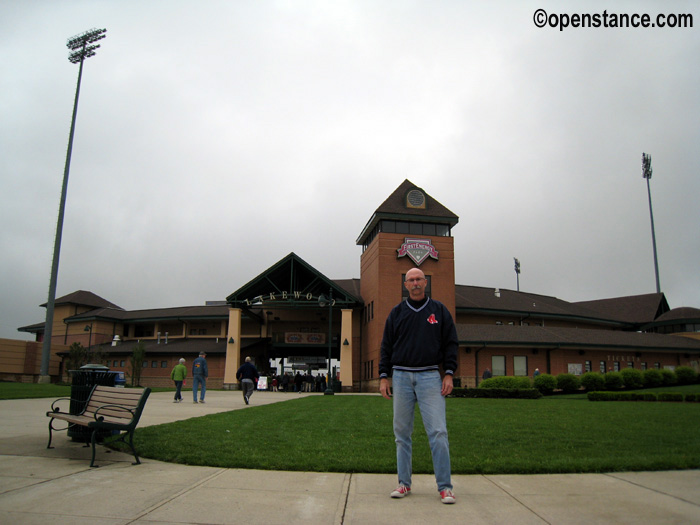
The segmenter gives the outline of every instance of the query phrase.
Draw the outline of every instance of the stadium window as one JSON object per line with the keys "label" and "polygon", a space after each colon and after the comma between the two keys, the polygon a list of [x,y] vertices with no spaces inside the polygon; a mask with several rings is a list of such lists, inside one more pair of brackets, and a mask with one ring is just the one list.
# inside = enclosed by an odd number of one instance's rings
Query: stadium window
{"label": "stadium window", "polygon": [[618,372],[620,371],[620,362],[616,361],[614,361],[613,364],[613,371]]}
{"label": "stadium window", "polygon": [[157,368],[158,365],[157,361],[153,360],[151,363],[151,367],[153,368]]}
{"label": "stadium window", "polygon": [[396,224],[396,233],[404,234],[408,234],[409,232],[409,223],[407,222],[401,221],[397,221]]}
{"label": "stadium window", "polygon": [[585,372],[591,372],[592,370],[592,363],[590,360],[586,360],[584,365],[585,367]]}
{"label": "stadium window", "polygon": [[647,364],[646,362],[642,362],[640,368],[640,369],[644,371],[645,370],[647,370]]}
{"label": "stadium window", "polygon": [[600,372],[604,374],[606,373],[606,362],[604,361],[600,361],[599,368],[600,366]]}
{"label": "stadium window", "polygon": [[161,368],[167,368],[167,361],[161,361]]}
{"label": "stadium window", "polygon": [[634,363],[632,362],[627,362],[627,368],[634,368]]}
{"label": "stadium window", "polygon": [[528,376],[527,365],[527,356],[513,356],[513,364],[514,376]]}
{"label": "stadium window", "polygon": [[120,367],[124,367],[125,365],[125,360],[121,360],[120,363]]}
{"label": "stadium window", "polygon": [[492,376],[506,376],[506,360],[505,356],[492,356]]}

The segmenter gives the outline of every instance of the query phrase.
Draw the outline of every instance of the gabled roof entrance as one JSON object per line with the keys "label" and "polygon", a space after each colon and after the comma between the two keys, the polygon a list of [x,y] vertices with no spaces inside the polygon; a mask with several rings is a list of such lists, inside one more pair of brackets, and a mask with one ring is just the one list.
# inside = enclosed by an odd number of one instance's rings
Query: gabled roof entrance
{"label": "gabled roof entrance", "polygon": [[335,307],[351,308],[362,305],[361,301],[336,284],[300,258],[294,252],[290,254],[242,287],[227,297],[227,302],[231,307],[247,309],[266,305],[287,308],[318,308],[320,295],[327,297],[330,290]]}

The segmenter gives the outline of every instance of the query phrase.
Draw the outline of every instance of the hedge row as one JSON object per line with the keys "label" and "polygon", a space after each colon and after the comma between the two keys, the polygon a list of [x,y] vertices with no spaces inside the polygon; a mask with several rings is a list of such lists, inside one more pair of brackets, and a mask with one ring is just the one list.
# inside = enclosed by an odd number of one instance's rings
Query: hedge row
{"label": "hedge row", "polygon": [[594,391],[587,394],[588,400],[593,401],[647,401],[678,402],[700,402],[700,394],[691,393],[687,394],[674,392],[660,393],[619,392],[599,391]]}
{"label": "hedge row", "polygon": [[543,396],[536,388],[524,388],[520,389],[516,388],[454,388],[451,396],[462,398],[504,398],[527,399],[537,399]]}

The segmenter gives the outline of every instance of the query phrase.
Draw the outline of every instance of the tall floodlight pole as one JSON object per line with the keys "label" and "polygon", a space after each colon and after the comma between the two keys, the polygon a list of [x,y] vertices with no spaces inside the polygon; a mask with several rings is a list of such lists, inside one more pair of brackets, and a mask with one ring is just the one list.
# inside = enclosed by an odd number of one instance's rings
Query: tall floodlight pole
{"label": "tall floodlight pole", "polygon": [[85,59],[95,55],[97,49],[100,45],[94,43],[106,37],[106,29],[92,29],[68,40],[67,46],[71,52],[69,56],[69,62],[80,65],[71,124],[62,187],[56,231],[51,273],[42,351],[42,358],[40,370],[40,382],[50,383],[49,369],[54,309],[61,240],[68,181],[80,88],[84,61]]}
{"label": "tall floodlight pole", "polygon": [[516,280],[517,290],[519,293],[519,285],[520,265],[520,261],[516,258],[514,258],[514,267],[516,275]]}
{"label": "tall floodlight pole", "polygon": [[643,152],[642,157],[642,172],[643,178],[645,178],[647,183],[649,207],[650,215],[653,251],[655,271],[656,287],[657,293],[660,293],[660,285],[655,234],[650,187],[650,180],[652,176],[651,156]]}

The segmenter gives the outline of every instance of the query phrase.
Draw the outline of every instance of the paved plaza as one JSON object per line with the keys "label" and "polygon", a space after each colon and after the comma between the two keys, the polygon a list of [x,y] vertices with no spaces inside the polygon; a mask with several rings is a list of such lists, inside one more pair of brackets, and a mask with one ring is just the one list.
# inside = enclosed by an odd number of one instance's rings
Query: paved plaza
{"label": "paved plaza", "polygon": [[[142,465],[132,466],[133,456],[98,446],[96,470],[89,468],[91,451],[61,433],[54,434],[54,449],[46,449],[49,419],[45,416],[52,399],[0,400],[3,423],[0,429],[0,523],[53,525],[138,524],[397,524],[449,523],[454,524],[680,524],[700,523],[700,470],[631,473],[544,475],[453,475],[457,504],[441,505],[432,475],[415,475],[411,496],[399,500],[388,498],[396,483],[396,475],[265,471],[176,465],[142,458]],[[187,397],[183,403],[172,404],[172,393],[151,393],[139,426],[152,425],[235,409],[246,410],[266,403],[287,402],[308,394],[256,392],[251,407],[246,406],[239,392],[207,391],[206,404],[193,404]]]}

